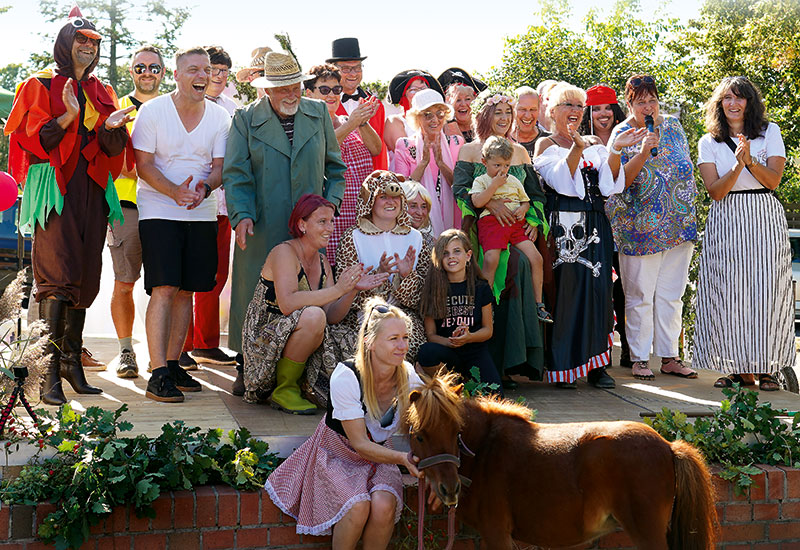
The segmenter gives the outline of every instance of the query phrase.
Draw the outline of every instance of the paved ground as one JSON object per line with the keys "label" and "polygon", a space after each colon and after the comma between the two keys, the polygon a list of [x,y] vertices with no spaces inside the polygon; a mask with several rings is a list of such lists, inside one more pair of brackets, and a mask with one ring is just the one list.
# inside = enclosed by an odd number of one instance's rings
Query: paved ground
{"label": "paved ground", "polygon": [[[106,390],[99,396],[79,396],[65,384],[66,395],[77,409],[95,406],[115,408],[126,402],[130,410],[124,416],[134,424],[134,433],[158,434],[164,422],[179,420],[205,428],[215,427],[229,429],[244,425],[256,436],[267,440],[281,452],[287,452],[313,432],[322,415],[294,416],[276,411],[265,405],[250,405],[230,394],[230,386],[236,375],[234,367],[203,365],[193,373],[203,384],[203,392],[186,394],[186,401],[181,404],[156,403],[143,396],[149,374],[142,372],[137,380],[119,380],[113,372],[118,350],[116,339],[89,338],[85,343],[97,358],[110,364],[111,370],[103,372],[86,372],[89,382]],[[618,382],[615,390],[598,390],[580,381],[576,390],[565,390],[540,382],[531,382],[523,377],[513,377],[520,384],[518,389],[507,392],[507,397],[514,399],[522,397],[530,407],[537,410],[537,420],[541,422],[563,422],[601,420],[641,420],[640,413],[659,412],[664,406],[686,412],[709,411],[718,406],[723,394],[712,386],[718,374],[702,370],[698,379],[690,380],[659,374],[657,368],[658,360],[652,360],[651,367],[656,374],[655,381],[644,382],[633,379],[628,368],[610,367],[609,372]],[[800,411],[800,396],[783,391],[769,393],[763,392],[760,398],[771,401],[775,406]],[[140,368],[147,366],[148,358],[145,343],[138,342],[135,346]],[[615,362],[619,354],[615,347]]]}

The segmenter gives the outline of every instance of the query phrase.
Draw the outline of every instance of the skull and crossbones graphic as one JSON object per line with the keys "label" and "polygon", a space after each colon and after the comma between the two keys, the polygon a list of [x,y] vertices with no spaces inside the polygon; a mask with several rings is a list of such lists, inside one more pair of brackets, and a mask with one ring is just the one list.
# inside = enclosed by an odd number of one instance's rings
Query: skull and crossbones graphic
{"label": "skull and crossbones graphic", "polygon": [[555,231],[555,242],[558,249],[558,257],[553,264],[554,268],[565,263],[580,263],[589,269],[594,277],[600,277],[601,262],[593,263],[581,256],[582,252],[588,249],[590,245],[601,242],[596,227],[589,236],[586,230],[586,212],[558,212],[554,223]]}

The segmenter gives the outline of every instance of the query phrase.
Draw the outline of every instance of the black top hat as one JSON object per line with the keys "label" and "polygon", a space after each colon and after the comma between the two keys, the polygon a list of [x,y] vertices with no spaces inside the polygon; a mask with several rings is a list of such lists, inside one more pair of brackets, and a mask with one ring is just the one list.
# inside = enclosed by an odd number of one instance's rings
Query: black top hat
{"label": "black top hat", "polygon": [[391,81],[389,85],[389,99],[391,103],[396,105],[400,103],[406,88],[411,79],[417,77],[422,77],[428,84],[429,88],[436,90],[444,97],[444,92],[441,85],[438,80],[429,73],[421,70],[411,69],[413,70],[407,70],[397,74]]}
{"label": "black top hat", "polygon": [[358,38],[340,38],[332,41],[332,57],[326,60],[327,63],[334,63],[338,61],[361,61],[367,58],[365,56],[361,56]]}
{"label": "black top hat", "polygon": [[453,83],[457,83],[472,87],[476,93],[478,93],[484,90],[489,86],[478,78],[474,78],[466,71],[457,67],[453,67],[444,71],[438,78],[441,85],[445,90]]}

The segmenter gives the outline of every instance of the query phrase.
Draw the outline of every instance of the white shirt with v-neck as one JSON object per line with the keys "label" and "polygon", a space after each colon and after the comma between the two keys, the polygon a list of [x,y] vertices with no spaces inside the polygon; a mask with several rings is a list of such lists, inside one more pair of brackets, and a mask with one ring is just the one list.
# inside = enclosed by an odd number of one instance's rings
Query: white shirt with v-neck
{"label": "white shirt with v-neck", "polygon": [[[205,100],[203,116],[195,128],[188,133],[173,102],[172,94],[164,94],[145,103],[138,110],[132,133],[132,144],[135,149],[154,154],[155,167],[168,179],[175,184],[180,184],[189,176],[193,177],[190,187],[194,188],[198,182],[207,178],[214,158],[223,158],[231,119],[227,111],[209,100]],[[172,198],[159,192],[140,177],[137,188],[137,204],[139,211],[139,219],[162,219],[182,221],[216,221],[217,211],[216,198],[213,194],[193,210],[178,206]]]}

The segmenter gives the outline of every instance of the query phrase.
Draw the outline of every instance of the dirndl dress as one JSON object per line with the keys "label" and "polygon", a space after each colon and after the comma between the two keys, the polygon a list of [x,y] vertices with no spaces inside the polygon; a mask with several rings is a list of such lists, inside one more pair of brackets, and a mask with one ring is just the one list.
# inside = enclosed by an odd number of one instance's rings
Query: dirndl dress
{"label": "dirndl dress", "polygon": [[794,341],[791,252],[784,209],[774,195],[765,190],[757,192],[731,192],[721,200],[712,203],[705,228],[700,261],[696,311],[696,329],[692,362],[694,367],[716,370],[723,373],[755,373],[780,374],[782,368],[794,366],[795,360],[795,346]]}
{"label": "dirndl dress", "polygon": [[585,376],[592,370],[609,364],[613,342],[614,318],[612,298],[612,271],[613,239],[610,224],[604,210],[604,199],[599,188],[599,175],[596,168],[583,166],[581,170],[586,191],[584,199],[560,194],[546,186],[547,206],[552,237],[548,243],[552,251],[555,292],[555,305],[552,311],[554,324],[548,335],[550,353],[547,377],[549,382],[574,382],[577,378]]}
{"label": "dirndl dress", "polygon": [[[356,503],[371,500],[371,494],[375,491],[386,491],[394,495],[397,502],[394,521],[398,522],[403,507],[401,474],[397,465],[376,463],[364,459],[351,447],[347,439],[328,427],[324,416],[313,435],[304,443],[271,474],[265,484],[265,489],[278,508],[296,520],[296,533],[320,536],[331,534],[333,525],[340,521]],[[391,438],[383,444],[391,448]]]}

